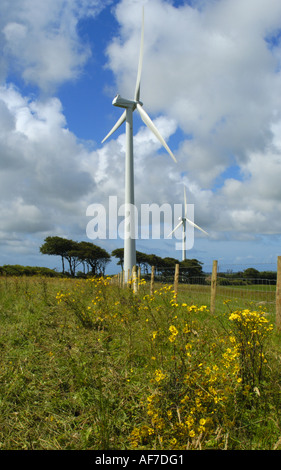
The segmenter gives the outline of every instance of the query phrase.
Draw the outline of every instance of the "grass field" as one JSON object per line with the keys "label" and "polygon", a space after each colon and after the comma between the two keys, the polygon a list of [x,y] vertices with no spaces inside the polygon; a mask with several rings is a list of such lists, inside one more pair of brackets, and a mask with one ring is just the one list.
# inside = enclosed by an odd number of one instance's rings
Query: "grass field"
{"label": "grass field", "polygon": [[[216,294],[216,309],[221,312],[225,311],[225,300],[231,300],[232,308],[237,308],[244,309],[248,308],[255,309],[261,306],[266,308],[267,313],[275,314],[275,299],[276,285],[271,285],[262,284],[258,285],[239,285],[229,286],[217,285]],[[180,283],[178,287],[178,291],[182,298],[186,301],[197,304],[204,304],[210,307],[211,290],[210,285],[194,284],[182,284]],[[160,286],[163,284],[157,284]]]}
{"label": "grass field", "polygon": [[2,277],[0,281],[0,450],[41,449],[105,450],[110,449],[238,449],[281,449],[281,363],[280,334],[274,330],[274,313],[269,304],[257,305],[262,299],[250,304],[241,303],[241,297],[234,301],[217,299],[216,315],[210,316],[207,292],[196,291],[180,285],[177,298],[169,285],[157,285],[153,298],[149,294],[149,286],[142,280],[138,294],[134,295],[131,289],[122,289],[110,283],[109,279],[50,279],[42,277]]}

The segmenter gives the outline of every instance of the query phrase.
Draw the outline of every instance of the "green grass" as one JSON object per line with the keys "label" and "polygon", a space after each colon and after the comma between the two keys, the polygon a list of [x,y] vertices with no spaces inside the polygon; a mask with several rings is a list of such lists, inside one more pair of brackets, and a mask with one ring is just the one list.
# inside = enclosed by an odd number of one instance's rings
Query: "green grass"
{"label": "green grass", "polygon": [[[272,285],[223,286],[219,285],[218,284],[216,294],[216,309],[220,311],[225,311],[224,301],[230,299],[233,307],[242,308],[257,308],[261,305],[268,313],[273,314],[275,313],[275,296],[276,286]],[[183,284],[179,284],[178,292],[180,296],[189,302],[196,304],[204,304],[210,306],[210,285],[190,284],[191,285]]]}
{"label": "green grass", "polygon": [[[197,292],[180,284],[178,298],[174,299],[172,289],[157,285],[154,297],[148,296],[149,286],[143,284],[136,296],[131,291],[103,281],[62,279],[2,277],[0,284],[0,450],[32,449],[36,450],[71,449],[75,450],[213,448],[242,449],[269,449],[280,448],[281,425],[280,406],[281,366],[280,334],[274,330],[260,340],[267,361],[261,371],[245,345],[245,357],[251,358],[252,362],[241,361],[229,339],[236,333],[227,316],[238,306],[235,302],[226,305],[218,299],[216,315],[212,318],[207,309],[199,309],[201,305],[209,306],[207,291]],[[208,391],[211,384],[207,369],[218,370],[212,378],[212,391]],[[190,410],[196,401],[198,407],[193,410],[194,422],[192,430]],[[267,318],[274,323],[274,312],[268,312]],[[246,363],[251,375],[242,374]],[[193,304],[199,308],[188,309]],[[262,311],[255,303],[254,309]],[[233,355],[227,356],[228,349]]]}

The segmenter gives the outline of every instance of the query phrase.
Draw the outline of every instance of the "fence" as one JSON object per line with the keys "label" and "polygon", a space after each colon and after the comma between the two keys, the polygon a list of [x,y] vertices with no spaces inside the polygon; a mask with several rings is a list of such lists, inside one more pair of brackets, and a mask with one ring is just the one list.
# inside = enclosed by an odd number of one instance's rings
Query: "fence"
{"label": "fence", "polygon": [[[212,266],[212,272],[197,276],[190,276],[186,274],[186,269],[176,264],[174,268],[168,268],[166,271],[161,268],[160,274],[153,265],[150,273],[143,276],[150,281],[150,294],[153,295],[156,286],[160,283],[173,284],[174,290],[176,296],[181,295],[193,303],[203,303],[210,306],[210,314],[214,314],[217,308],[228,300],[237,308],[264,308],[269,313],[275,313],[276,325],[278,330],[281,331],[281,255],[277,260],[277,271],[276,276],[270,279],[254,278],[244,278],[236,276],[235,274],[227,275],[218,271],[218,261],[214,260]],[[132,271],[132,275],[128,272],[129,284],[133,289],[136,294],[141,282],[141,270],[135,266]],[[118,274],[115,278],[120,286],[125,286],[125,279],[124,272]]]}

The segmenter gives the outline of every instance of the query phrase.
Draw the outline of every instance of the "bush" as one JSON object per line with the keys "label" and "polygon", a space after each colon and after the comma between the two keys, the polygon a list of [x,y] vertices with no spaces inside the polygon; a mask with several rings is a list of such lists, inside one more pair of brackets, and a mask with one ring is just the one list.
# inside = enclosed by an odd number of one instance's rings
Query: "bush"
{"label": "bush", "polygon": [[1,267],[0,268],[0,275],[13,276],[39,276],[56,277],[60,277],[61,275],[54,270],[44,267],[35,267],[16,265],[5,265]]}
{"label": "bush", "polygon": [[[240,420],[244,419],[243,411],[253,404],[253,400],[262,393],[264,363],[266,365],[265,345],[273,327],[265,317],[263,312],[237,311],[228,316],[227,334],[212,338],[208,329],[199,314],[207,308],[181,305],[181,309],[175,301],[172,305],[175,315],[171,317],[165,329],[161,328],[152,333],[153,352],[155,366],[151,381],[152,392],[143,403],[146,418],[143,423],[134,429],[131,435],[131,443],[134,448],[189,449],[227,448],[230,433],[234,435]],[[178,314],[183,306],[188,310],[184,316]]]}

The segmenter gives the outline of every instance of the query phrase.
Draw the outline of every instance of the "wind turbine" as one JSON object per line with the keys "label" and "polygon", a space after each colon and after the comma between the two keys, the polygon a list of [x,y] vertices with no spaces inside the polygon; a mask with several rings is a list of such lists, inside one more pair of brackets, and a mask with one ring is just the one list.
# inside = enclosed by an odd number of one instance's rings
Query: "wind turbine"
{"label": "wind turbine", "polygon": [[182,227],[183,232],[182,241],[182,260],[184,261],[186,258],[186,227],[187,223],[198,229],[207,235],[209,234],[205,231],[203,229],[187,218],[187,210],[186,193],[185,186],[184,188],[184,217],[179,217],[180,222],[179,223],[172,231],[168,236],[168,237],[172,235],[181,225]]}
{"label": "wind turbine", "polygon": [[[143,56],[144,32],[144,7],[142,13],[142,22],[141,41],[137,76],[134,99],[132,100],[126,99],[117,94],[111,103],[116,107],[125,108],[125,110],[111,130],[102,141],[102,143],[106,141],[126,120],[126,150],[125,173],[125,211],[124,256],[125,283],[127,280],[128,269],[132,274],[132,269],[136,264],[136,249],[134,231],[135,226],[134,213],[134,193],[134,172],[133,149],[133,111],[137,109],[144,123],[151,130],[176,163],[175,157],[165,141],[148,115],[143,108],[143,104],[140,100],[140,86]],[[127,222],[129,219],[129,225]]]}

